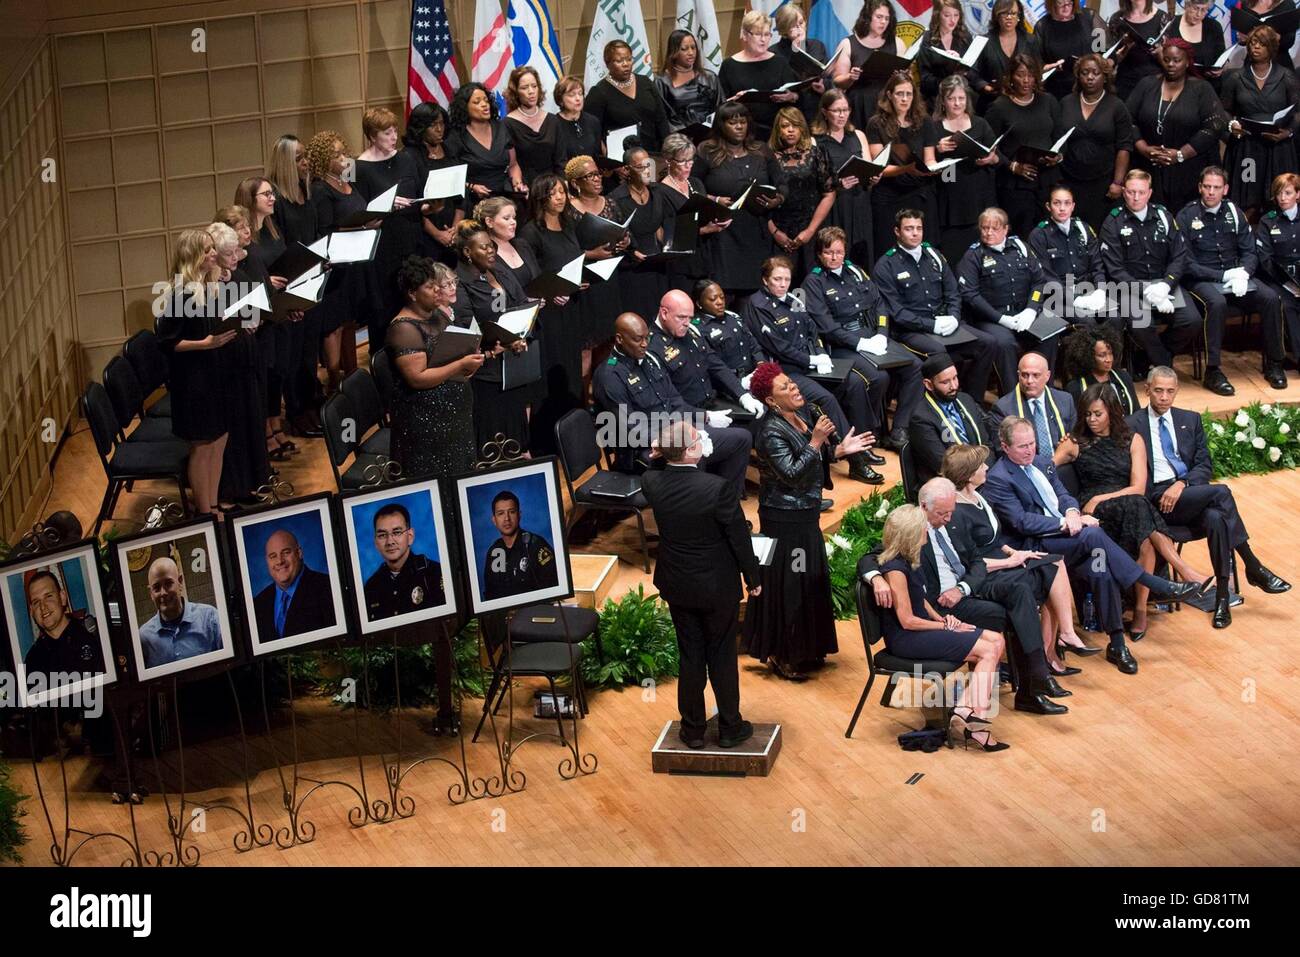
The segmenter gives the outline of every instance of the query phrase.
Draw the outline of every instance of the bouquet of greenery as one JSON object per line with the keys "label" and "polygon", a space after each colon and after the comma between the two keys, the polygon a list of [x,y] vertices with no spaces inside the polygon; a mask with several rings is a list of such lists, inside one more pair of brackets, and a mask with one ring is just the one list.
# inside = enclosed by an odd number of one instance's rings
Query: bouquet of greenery
{"label": "bouquet of greenery", "polygon": [[1227,477],[1243,474],[1265,473],[1283,469],[1294,469],[1300,466],[1300,407],[1255,402],[1241,409],[1231,419],[1217,420],[1207,412],[1201,416],[1216,477]]}

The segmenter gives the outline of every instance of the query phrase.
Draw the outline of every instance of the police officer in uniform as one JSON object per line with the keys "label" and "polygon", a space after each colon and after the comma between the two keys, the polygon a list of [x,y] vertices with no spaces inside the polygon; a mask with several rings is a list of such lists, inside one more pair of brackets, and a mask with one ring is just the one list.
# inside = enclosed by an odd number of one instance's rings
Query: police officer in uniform
{"label": "police officer in uniform", "polygon": [[711,279],[702,279],[696,285],[693,293],[697,309],[693,322],[710,347],[738,378],[742,387],[747,390],[749,379],[758,364],[768,359],[754,335],[738,314],[726,309],[725,293],[720,285]]}
{"label": "police officer in uniform", "polygon": [[1284,289],[1287,282],[1295,283],[1300,277],[1300,176],[1294,173],[1285,173],[1276,177],[1272,185],[1272,197],[1278,208],[1263,214],[1256,228],[1257,251],[1261,265],[1255,278],[1264,280],[1279,294],[1286,326],[1286,341],[1290,343],[1293,361],[1300,361],[1300,299]]}
{"label": "police officer in uniform", "polygon": [[[1129,302],[1125,310],[1131,336],[1144,352],[1151,365],[1171,366],[1173,354],[1188,350],[1196,336],[1201,320],[1194,307],[1178,294],[1178,286],[1186,268],[1187,254],[1184,238],[1172,215],[1164,206],[1151,202],[1152,186],[1150,174],[1142,170],[1130,170],[1124,180],[1123,205],[1115,208],[1103,221],[1099,234],[1102,263],[1108,280],[1117,283],[1141,284],[1141,302]],[[1169,322],[1163,335],[1156,330],[1159,321]]]}
{"label": "police officer in uniform", "polygon": [[[805,399],[831,419],[840,438],[848,435],[851,427],[859,433],[877,433],[882,423],[881,398],[883,392],[874,380],[882,379],[882,374],[859,358],[833,393],[809,377],[810,372],[829,373],[832,369],[830,356],[820,342],[816,325],[798,297],[789,295],[791,261],[783,256],[774,256],[764,262],[761,270],[762,286],[745,301],[741,314],[762,347],[798,386]],[[885,460],[869,450],[848,456],[849,478],[869,484],[882,484],[885,478],[871,467],[882,464]],[[871,393],[874,383],[877,393],[875,401]]]}
{"label": "police officer in uniform", "polygon": [[93,617],[77,618],[70,614],[67,594],[57,576],[53,572],[43,569],[33,574],[25,586],[28,607],[38,635],[23,659],[29,681],[33,674],[52,675],[57,673],[72,674],[103,674],[105,670],[102,646]]}
{"label": "police officer in uniform", "polygon": [[704,410],[688,403],[678,391],[660,360],[648,352],[649,333],[645,322],[634,313],[622,313],[615,322],[615,345],[607,361],[598,367],[593,376],[593,393],[598,412],[613,417],[617,433],[615,453],[616,469],[629,473],[641,472],[649,467],[650,443],[660,426],[655,424],[654,416],[674,415],[708,423],[708,452],[704,461],[705,470],[728,479],[741,495],[752,442],[748,430],[730,426],[730,416],[723,412]]}
{"label": "police officer in uniform", "polygon": [[1074,310],[1068,317],[1076,325],[1092,320],[1101,321],[1107,317],[1108,307],[1104,283],[1105,279],[1096,231],[1080,218],[1073,215],[1075,207],[1074,196],[1069,186],[1060,183],[1052,189],[1047,205],[1049,218],[1038,223],[1025,241],[1038,260],[1048,280],[1059,284],[1062,304],[1070,299]]}
{"label": "police officer in uniform", "polygon": [[[894,337],[923,358],[944,352],[964,363],[962,378],[968,385],[969,393],[983,404],[998,347],[994,339],[976,327],[960,323],[960,295],[955,275],[940,252],[924,240],[924,214],[918,210],[904,209],[896,214],[894,231],[897,242],[876,263],[874,279],[894,324]],[[975,341],[959,343],[944,340],[962,327],[975,337]]]}
{"label": "police officer in uniform", "polygon": [[883,447],[897,449],[906,441],[908,424],[921,396],[921,361],[914,356],[905,364],[883,369],[874,364],[871,356],[884,356],[889,342],[887,311],[879,293],[863,269],[846,260],[847,236],[840,227],[825,227],[816,234],[815,247],[818,264],[804,281],[802,288],[805,306],[823,340],[835,357],[854,357],[870,383],[869,395],[877,410],[878,421],[884,423],[888,392],[892,383],[896,386],[898,404],[888,437],[877,442]]}
{"label": "police officer in uniform", "polygon": [[443,604],[445,600],[441,565],[422,554],[412,552],[415,536],[408,511],[402,504],[390,503],[377,510],[373,521],[375,547],[385,561],[366,581],[364,588],[368,619],[376,621]]}
{"label": "police officer in uniform", "polygon": [[1200,198],[1186,205],[1175,217],[1186,242],[1189,254],[1187,270],[1190,291],[1204,303],[1206,338],[1205,387],[1223,396],[1236,393],[1220,367],[1221,350],[1229,302],[1240,307],[1246,315],[1258,312],[1261,318],[1265,378],[1274,389],[1285,389],[1287,382],[1283,367],[1281,302],[1275,290],[1266,284],[1255,282],[1255,289],[1248,288],[1259,267],[1254,230],[1241,209],[1227,198],[1226,173],[1218,166],[1208,166],[1201,171],[1198,187]]}
{"label": "police officer in uniform", "polygon": [[488,550],[484,564],[482,585],[484,600],[490,600],[525,593],[558,585],[555,553],[549,541],[540,534],[521,529],[521,511],[518,498],[512,491],[501,491],[492,499],[492,522],[501,534]]}

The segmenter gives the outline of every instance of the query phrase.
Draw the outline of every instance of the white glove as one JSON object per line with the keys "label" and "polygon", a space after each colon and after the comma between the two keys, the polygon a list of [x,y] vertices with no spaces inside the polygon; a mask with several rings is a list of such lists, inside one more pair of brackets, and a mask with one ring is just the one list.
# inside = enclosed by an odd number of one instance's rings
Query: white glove
{"label": "white glove", "polygon": [[712,455],[713,447],[712,442],[708,432],[700,428],[697,432],[701,448],[701,458],[707,458]]}
{"label": "white glove", "polygon": [[942,337],[950,335],[958,329],[959,325],[958,321],[955,317],[947,315],[940,315],[935,318],[934,323],[934,330],[935,334]]}
{"label": "white glove", "polygon": [[1163,298],[1154,303],[1154,308],[1159,312],[1163,314],[1172,314],[1174,311],[1174,302],[1172,296],[1167,295]]}
{"label": "white glove", "polygon": [[1106,308],[1107,300],[1105,289],[1097,289],[1090,293],[1076,297],[1073,304],[1076,311],[1086,313],[1097,313]]}
{"label": "white glove", "polygon": [[748,390],[751,382],[753,373],[752,372],[740,378],[740,383],[743,389]]}
{"label": "white glove", "polygon": [[998,324],[1014,332],[1018,330],[1018,321],[1016,315],[1004,314],[998,318]]}
{"label": "white glove", "polygon": [[1170,298],[1171,288],[1167,282],[1160,281],[1147,285],[1143,291],[1143,298],[1146,304],[1150,306],[1157,306],[1163,300]]}
{"label": "white glove", "polygon": [[731,426],[731,421],[730,414],[724,411],[706,411],[706,421],[709,426],[715,428],[725,428]]}
{"label": "white glove", "polygon": [[1014,317],[1017,323],[1016,332],[1027,332],[1038,315],[1030,308],[1024,309]]}
{"label": "white glove", "polygon": [[1249,274],[1244,268],[1239,266],[1226,270],[1223,274],[1222,281],[1224,285],[1231,284],[1234,280],[1239,278],[1244,281],[1249,279]]}
{"label": "white glove", "polygon": [[765,409],[764,405],[751,395],[747,393],[740,397],[739,402],[741,406],[753,414],[757,417],[761,417]]}
{"label": "white glove", "polygon": [[1248,285],[1248,277],[1236,275],[1225,285],[1232,295],[1239,297],[1245,295]]}
{"label": "white glove", "polygon": [[829,375],[833,370],[833,366],[830,355],[822,354],[820,355],[814,355],[810,357],[810,368],[822,375]]}
{"label": "white glove", "polygon": [[888,339],[882,334],[877,333],[873,336],[859,339],[856,347],[856,351],[866,354],[880,356],[886,353],[888,346]]}

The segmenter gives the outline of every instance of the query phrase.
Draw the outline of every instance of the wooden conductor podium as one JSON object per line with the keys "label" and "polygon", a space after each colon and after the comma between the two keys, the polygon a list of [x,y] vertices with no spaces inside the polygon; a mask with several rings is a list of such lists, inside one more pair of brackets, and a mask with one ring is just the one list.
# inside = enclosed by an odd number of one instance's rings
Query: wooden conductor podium
{"label": "wooden conductor podium", "polygon": [[780,724],[753,722],[754,734],[750,739],[732,748],[721,748],[718,744],[717,716],[710,719],[706,727],[704,748],[690,749],[679,738],[680,721],[673,720],[666,723],[652,750],[652,770],[657,773],[742,777],[769,775],[780,751],[782,741]]}

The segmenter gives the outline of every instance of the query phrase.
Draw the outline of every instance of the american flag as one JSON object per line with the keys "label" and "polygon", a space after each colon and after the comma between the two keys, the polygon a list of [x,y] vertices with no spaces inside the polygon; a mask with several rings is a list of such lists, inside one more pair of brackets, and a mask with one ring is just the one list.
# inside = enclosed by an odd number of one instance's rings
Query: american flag
{"label": "american flag", "polygon": [[433,101],[447,107],[460,83],[455,66],[452,38],[443,0],[417,0],[413,5],[411,24],[411,40],[408,63],[408,98],[407,111],[423,102]]}

